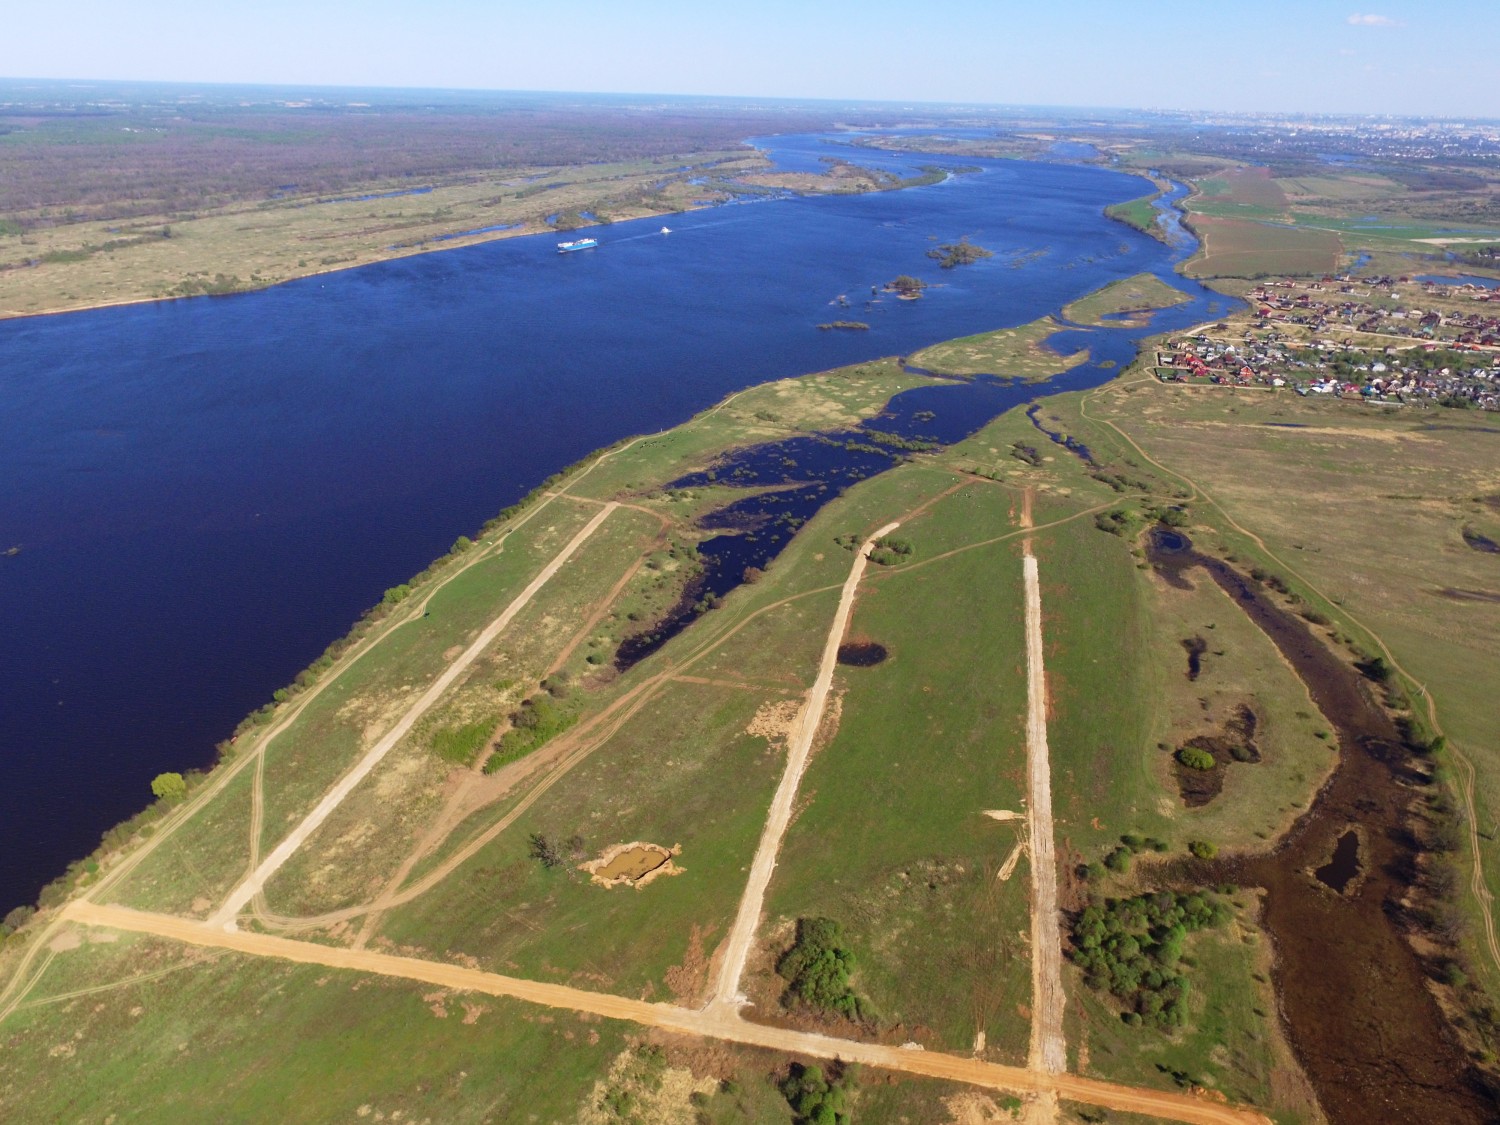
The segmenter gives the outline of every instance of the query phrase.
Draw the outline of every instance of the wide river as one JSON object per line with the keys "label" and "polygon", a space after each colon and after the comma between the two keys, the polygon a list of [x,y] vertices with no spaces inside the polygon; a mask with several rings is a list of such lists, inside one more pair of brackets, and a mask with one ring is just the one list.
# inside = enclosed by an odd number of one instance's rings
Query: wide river
{"label": "wide river", "polygon": [[[0,551],[0,614],[0,909],[33,899],[40,886],[96,844],[101,832],[146,804],[155,773],[209,764],[215,743],[343,632],[366,606],[556,470],[623,436],[672,426],[736,389],[1032,320],[1109,281],[1151,270],[1196,297],[1157,322],[1180,326],[1218,314],[1212,295],[1170,272],[1181,253],[1102,216],[1103,207],[1150,190],[1146,180],[1090,166],[967,160],[981,169],[934,186],[858,196],[769,200],[667,217],[598,228],[599,250],[559,256],[553,236],[511,238],[298,281],[253,294],[174,301],[0,322]],[[953,159],[868,154],[810,136],[761,140],[784,168],[814,168],[829,153],[905,170]],[[925,251],[963,235],[996,252],[988,262],[943,272]],[[872,288],[903,272],[941,284],[920,301],[863,305]],[[819,332],[817,323],[840,318],[870,321],[870,332]],[[1128,334],[1113,332],[1109,352],[1128,356]]]}

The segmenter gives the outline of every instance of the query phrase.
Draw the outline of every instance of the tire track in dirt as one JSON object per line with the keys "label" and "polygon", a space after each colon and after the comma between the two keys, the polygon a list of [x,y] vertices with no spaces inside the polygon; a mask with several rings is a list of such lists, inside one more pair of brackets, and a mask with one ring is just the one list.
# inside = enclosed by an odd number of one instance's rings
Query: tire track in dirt
{"label": "tire track in dirt", "polygon": [[215,925],[232,927],[240,910],[261,891],[267,880],[283,865],[411,728],[504,629],[619,505],[611,503],[604,506],[542,570],[505,609],[432,684],[406,713],[324,797],[299,825],[265,858],[248,879],[241,883],[209,921]]}
{"label": "tire track in dirt", "polygon": [[[1027,711],[1026,734],[1028,789],[1028,829],[1032,891],[1031,917],[1032,1019],[1027,1068],[1040,1073],[1058,1074],[1067,1070],[1063,1020],[1065,1005],[1061,965],[1062,940],[1058,902],[1056,859],[1046,715],[1047,700],[1038,560],[1034,556],[1032,536],[1023,538],[1023,566],[1027,668]],[[1055,1094],[1038,1100],[1031,1121],[1055,1121],[1057,1110]],[[1023,497],[1021,524],[1027,531],[1033,527],[1033,494],[1028,488]]]}
{"label": "tire track in dirt", "polygon": [[794,724],[788,742],[787,763],[774,796],[733,926],[724,944],[720,974],[710,1005],[737,1009],[743,999],[739,994],[740,979],[757,929],[764,900],[782,842],[791,820],[792,808],[816,733],[822,720],[837,663],[838,648],[844,636],[853,606],[855,594],[874,542],[901,525],[891,521],[865,540],[855,557],[826,640],[817,677]]}
{"label": "tire track in dirt", "polygon": [[1268,1118],[1252,1110],[1184,1094],[1135,1088],[1066,1074],[1049,1074],[952,1055],[849,1040],[748,1023],[733,1010],[716,1005],[699,1011],[553,984],[508,977],[462,966],[292,940],[265,934],[226,930],[174,916],[154,914],[77,900],[64,909],[59,920],[148,934],[197,946],[424,983],[447,989],[511,998],[552,1008],[582,1012],[676,1033],[701,1036],[799,1055],[854,1062],[911,1074],[1026,1095],[1037,1094],[1197,1125],[1271,1125]]}

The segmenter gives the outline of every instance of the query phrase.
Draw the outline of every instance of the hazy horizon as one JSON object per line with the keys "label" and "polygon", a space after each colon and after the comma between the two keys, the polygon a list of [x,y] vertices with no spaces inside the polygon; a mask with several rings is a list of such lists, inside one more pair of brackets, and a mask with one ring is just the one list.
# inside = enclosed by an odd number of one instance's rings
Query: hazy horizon
{"label": "hazy horizon", "polygon": [[1500,94],[1482,50],[1466,57],[1454,44],[1500,43],[1500,6],[1457,0],[1379,2],[1375,9],[1331,0],[1273,0],[1207,15],[1202,4],[1171,0],[1132,10],[1105,0],[1080,0],[1046,7],[965,0],[919,11],[890,0],[814,6],[771,0],[746,10],[704,9],[680,0],[657,0],[628,10],[596,0],[566,0],[543,9],[465,0],[438,0],[420,10],[394,0],[248,3],[238,0],[208,8],[181,0],[146,0],[127,11],[101,0],[79,0],[65,21],[31,8],[12,13],[0,52],[0,71],[23,81],[154,83],[678,96],[1084,109],[1109,108],[1202,112],[1500,119]]}

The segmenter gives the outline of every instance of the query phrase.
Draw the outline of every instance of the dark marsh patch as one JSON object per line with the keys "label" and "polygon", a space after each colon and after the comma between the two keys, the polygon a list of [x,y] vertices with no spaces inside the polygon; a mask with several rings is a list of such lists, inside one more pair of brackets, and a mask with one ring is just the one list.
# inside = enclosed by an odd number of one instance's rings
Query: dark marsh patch
{"label": "dark marsh patch", "polygon": [[1188,666],[1187,675],[1190,682],[1195,682],[1200,675],[1202,658],[1208,649],[1208,642],[1200,635],[1180,641],[1187,654]]}
{"label": "dark marsh patch", "polygon": [[1458,601],[1500,604],[1500,592],[1492,591],[1451,588],[1441,588],[1437,591],[1439,595],[1450,600]]}
{"label": "dark marsh patch", "polygon": [[1337,893],[1343,894],[1348,885],[1360,872],[1359,854],[1360,848],[1358,833],[1351,829],[1340,836],[1329,861],[1314,870],[1314,878]]}
{"label": "dark marsh patch", "polygon": [[1485,553],[1494,554],[1500,554],[1500,543],[1494,539],[1481,533],[1470,526],[1465,526],[1462,530],[1462,536],[1464,541],[1471,549]]}
{"label": "dark marsh patch", "polygon": [[884,662],[888,656],[888,651],[882,644],[866,641],[856,641],[840,645],[837,651],[837,662],[841,665],[856,667],[871,667]]}
{"label": "dark marsh patch", "polygon": [[1241,705],[1216,733],[1197,736],[1184,742],[1183,747],[1205,751],[1213,756],[1214,764],[1211,769],[1201,770],[1184,765],[1181,761],[1174,760],[1174,771],[1180,795],[1188,808],[1204,807],[1221,794],[1228,768],[1233,763],[1259,763],[1262,759],[1254,738],[1258,722],[1255,712],[1249,706]]}
{"label": "dark marsh patch", "polygon": [[[1339,757],[1333,774],[1291,829],[1266,852],[1184,864],[1193,879],[1206,884],[1229,883],[1265,889],[1262,922],[1277,948],[1274,978],[1289,1038],[1332,1125],[1390,1121],[1494,1122],[1495,1108],[1482,1076],[1458,1045],[1426,983],[1427,971],[1407,939],[1401,912],[1387,908],[1409,894],[1411,873],[1417,870],[1419,845],[1410,825],[1416,784],[1422,777],[1391,716],[1375,701],[1363,676],[1320,639],[1300,616],[1279,606],[1267,588],[1222,560],[1193,550],[1161,551],[1152,536],[1147,553],[1153,564],[1179,571],[1199,565],[1269,638],[1291,665],[1335,733]],[[1339,836],[1358,831],[1361,879],[1334,896],[1311,874],[1337,852]]]}

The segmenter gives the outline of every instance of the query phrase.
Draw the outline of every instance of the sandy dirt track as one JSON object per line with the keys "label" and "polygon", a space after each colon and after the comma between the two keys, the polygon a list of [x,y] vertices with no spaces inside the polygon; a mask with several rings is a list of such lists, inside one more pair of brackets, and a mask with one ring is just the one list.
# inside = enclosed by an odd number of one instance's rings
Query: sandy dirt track
{"label": "sandy dirt track", "polygon": [[238,914],[261,890],[267,881],[296,851],[470,665],[619,505],[612,501],[604,506],[543,569],[507,607],[433,683],[407,712],[325,796],[308,815],[232,893],[210,920],[210,924],[233,928]]}
{"label": "sandy dirt track", "polygon": [[1270,1125],[1269,1119],[1253,1111],[1182,1094],[1139,1089],[1062,1074],[1047,1074],[947,1054],[858,1042],[753,1024],[741,1020],[734,1010],[719,1005],[696,1011],[552,984],[513,978],[454,965],[297,941],[264,934],[227,930],[196,921],[78,900],[65,907],[61,920],[147,934],[193,945],[408,980],[456,990],[512,998],[549,1007],[589,1013],[668,1031],[717,1039],[813,1057],[832,1058],[1021,1094],[1048,1093],[1070,1100],[1197,1125]]}
{"label": "sandy dirt track", "polygon": [[1031,919],[1033,989],[1032,1029],[1028,1063],[1032,1069],[1059,1074],[1067,1068],[1063,1024],[1065,1001],[1062,984],[1061,959],[1062,939],[1058,907],[1055,848],[1046,724],[1046,690],[1043,655],[1038,564],[1028,543],[1023,561],[1028,677],[1027,749],[1029,830],[1033,896]]}
{"label": "sandy dirt track", "polygon": [[765,896],[791,816],[792,808],[817,730],[821,723],[836,666],[838,649],[845,633],[858,586],[874,542],[899,527],[899,522],[890,522],[871,535],[857,551],[825,643],[818,674],[790,733],[786,766],[774,796],[733,926],[725,942],[720,974],[712,998],[712,1005],[733,1006],[740,1004],[740,980],[757,929]]}

